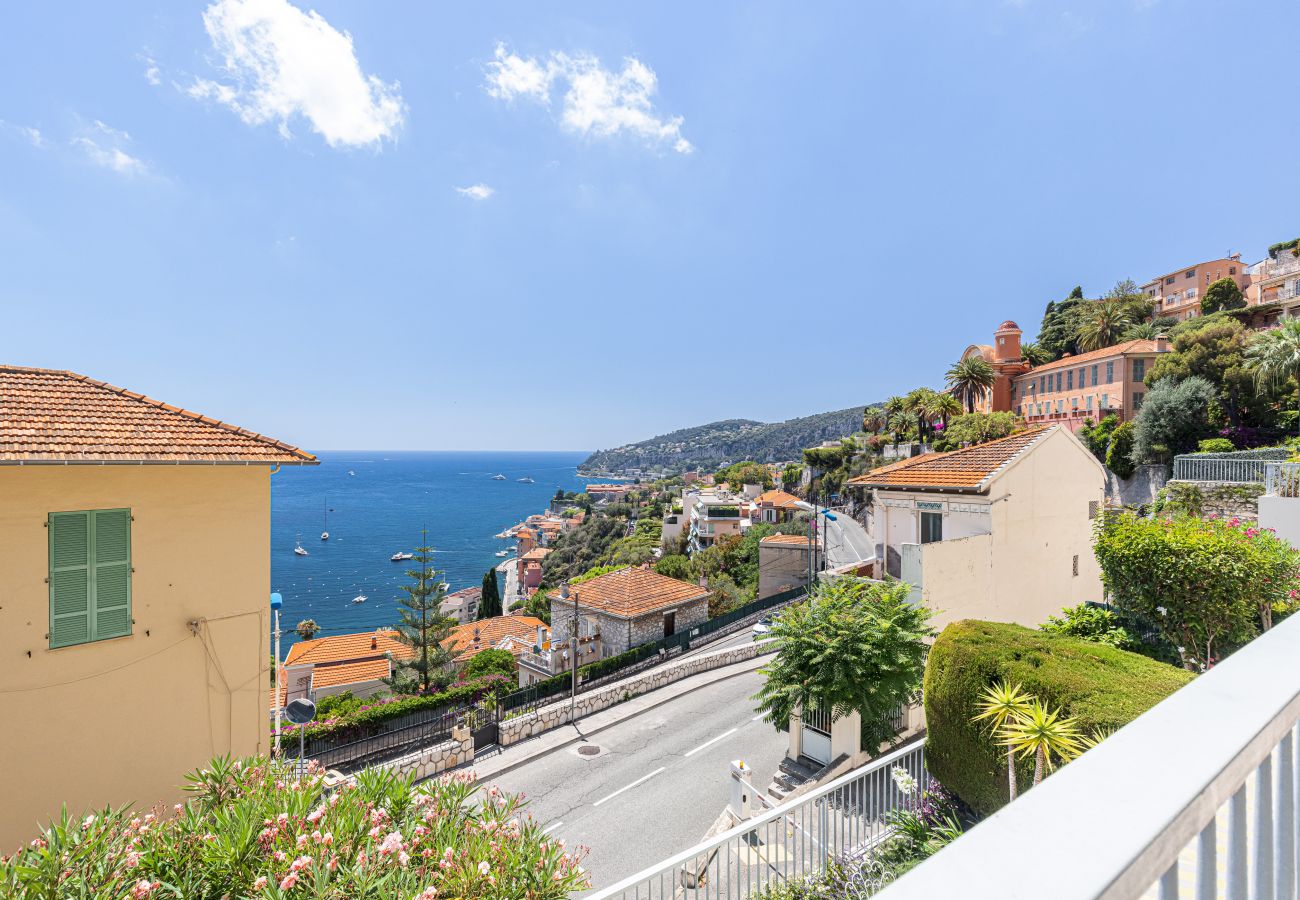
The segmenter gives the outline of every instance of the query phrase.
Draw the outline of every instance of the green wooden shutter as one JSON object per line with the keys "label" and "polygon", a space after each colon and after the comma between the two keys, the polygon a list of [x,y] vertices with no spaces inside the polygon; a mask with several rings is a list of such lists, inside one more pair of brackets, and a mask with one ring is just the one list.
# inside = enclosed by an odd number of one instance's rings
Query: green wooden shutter
{"label": "green wooden shutter", "polygon": [[92,561],[91,581],[92,587],[92,639],[98,640],[131,634],[130,588],[131,584],[131,547],[130,543],[131,515],[128,509],[97,510],[91,513]]}
{"label": "green wooden shutter", "polygon": [[90,534],[91,530],[90,514],[86,512],[52,513],[48,516],[50,612],[50,628],[49,643],[51,648],[73,645],[91,640]]}

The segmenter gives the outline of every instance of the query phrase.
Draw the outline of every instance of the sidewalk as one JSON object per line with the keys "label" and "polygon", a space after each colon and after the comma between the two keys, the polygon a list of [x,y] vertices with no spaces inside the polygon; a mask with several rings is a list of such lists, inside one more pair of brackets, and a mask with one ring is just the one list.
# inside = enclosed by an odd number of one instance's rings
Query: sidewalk
{"label": "sidewalk", "polygon": [[653,709],[706,685],[755,671],[767,663],[770,654],[762,654],[752,659],[700,673],[638,696],[612,707],[579,719],[576,724],[564,725],[505,748],[498,748],[486,751],[472,762],[450,771],[473,770],[480,781],[488,780],[570,744],[587,739],[600,732],[649,710]]}

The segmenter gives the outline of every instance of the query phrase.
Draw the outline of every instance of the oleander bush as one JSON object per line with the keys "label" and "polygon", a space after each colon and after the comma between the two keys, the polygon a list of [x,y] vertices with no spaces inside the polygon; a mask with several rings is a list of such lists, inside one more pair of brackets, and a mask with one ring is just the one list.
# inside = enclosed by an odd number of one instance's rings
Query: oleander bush
{"label": "oleander bush", "polygon": [[559,900],[590,885],[580,863],[584,850],[566,851],[563,841],[548,839],[517,797],[490,788],[482,793],[469,777],[446,776],[416,785],[413,779],[375,768],[361,772],[354,783],[326,792],[321,770],[313,764],[301,779],[287,765],[256,758],[234,761],[221,757],[190,777],[191,799],[170,809],[139,813],[126,809],[104,809],[81,818],[66,813],[9,858],[0,857],[0,896],[53,898],[268,898],[484,898],[488,900]]}
{"label": "oleander bush", "polygon": [[[1037,631],[1013,624],[966,620],[950,624],[937,638],[929,654],[924,681],[924,700],[928,733],[926,755],[928,769],[945,787],[981,815],[991,814],[1007,802],[1007,773],[1004,752],[976,720],[983,691],[999,682],[1013,684],[1075,719],[1084,733],[1097,734],[1120,728],[1191,680],[1192,674],[1178,667],[1098,643]],[[1023,759],[1018,766],[1018,785],[1026,789],[1032,781],[1033,759]]]}

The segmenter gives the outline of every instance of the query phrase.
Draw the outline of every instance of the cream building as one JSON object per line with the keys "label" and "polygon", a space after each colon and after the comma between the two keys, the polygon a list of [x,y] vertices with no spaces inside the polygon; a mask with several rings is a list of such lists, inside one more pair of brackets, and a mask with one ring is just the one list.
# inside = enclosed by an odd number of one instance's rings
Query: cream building
{"label": "cream building", "polygon": [[0,722],[0,757],[5,781],[0,808],[0,854],[12,849],[67,805],[71,813],[129,803],[144,808],[181,799],[185,773],[224,753],[236,756],[268,752],[270,474],[275,466],[315,464],[315,457],[272,439],[68,372],[0,366]]}
{"label": "cream building", "polygon": [[886,466],[850,480],[848,485],[874,490],[873,528],[878,558],[884,559],[887,573],[915,585],[926,605],[936,610],[935,628],[967,618],[1009,622],[1035,627],[1067,606],[1103,599],[1100,573],[1092,549],[1092,520],[1103,507],[1105,470],[1066,426],[1034,427],[1006,438],[945,453],[935,453]]}

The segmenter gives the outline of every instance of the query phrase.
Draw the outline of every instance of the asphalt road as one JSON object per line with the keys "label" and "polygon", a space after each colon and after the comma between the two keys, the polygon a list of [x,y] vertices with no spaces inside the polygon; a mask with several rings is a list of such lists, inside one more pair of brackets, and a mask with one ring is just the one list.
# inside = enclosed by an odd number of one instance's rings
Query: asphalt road
{"label": "asphalt road", "polygon": [[[709,685],[594,735],[590,742],[569,745],[490,780],[503,789],[526,794],[530,812],[570,846],[581,845],[591,849],[585,864],[596,888],[606,886],[698,843],[730,800],[730,761],[743,758],[753,769],[755,787],[764,791],[788,744],[788,736],[756,718],[751,697],[761,685],[762,675],[752,672]],[[583,746],[600,748],[593,757],[580,754]]]}
{"label": "asphalt road", "polygon": [[825,549],[827,557],[827,568],[836,568],[869,558],[874,555],[874,545],[865,528],[845,512],[836,512],[836,520],[823,519],[826,529],[825,538]]}

